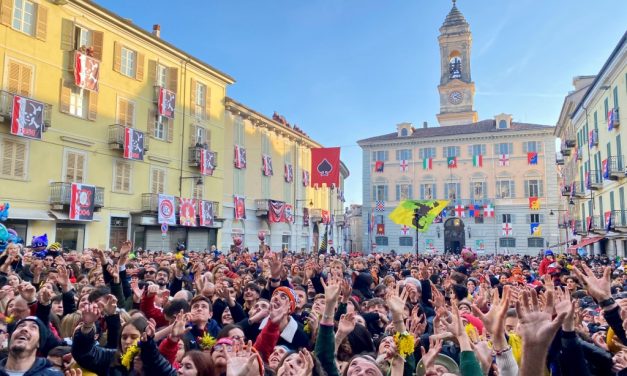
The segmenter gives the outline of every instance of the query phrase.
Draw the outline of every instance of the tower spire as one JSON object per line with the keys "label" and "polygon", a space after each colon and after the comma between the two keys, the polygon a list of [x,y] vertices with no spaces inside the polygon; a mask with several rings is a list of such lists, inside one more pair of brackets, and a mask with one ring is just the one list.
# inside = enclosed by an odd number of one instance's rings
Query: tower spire
{"label": "tower spire", "polygon": [[452,0],[453,6],[454,8],[456,5],[456,0]]}

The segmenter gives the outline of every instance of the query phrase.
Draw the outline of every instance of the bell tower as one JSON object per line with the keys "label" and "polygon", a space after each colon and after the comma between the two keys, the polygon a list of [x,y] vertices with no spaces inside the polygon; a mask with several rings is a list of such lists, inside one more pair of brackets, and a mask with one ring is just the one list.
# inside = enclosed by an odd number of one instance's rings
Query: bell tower
{"label": "bell tower", "polygon": [[453,0],[453,6],[440,29],[440,34],[438,38],[440,47],[441,69],[440,85],[438,87],[440,98],[440,113],[436,115],[440,126],[470,124],[478,121],[478,116],[474,108],[475,85],[471,78],[470,61],[472,38],[469,25],[462,14],[456,6],[456,0]]}

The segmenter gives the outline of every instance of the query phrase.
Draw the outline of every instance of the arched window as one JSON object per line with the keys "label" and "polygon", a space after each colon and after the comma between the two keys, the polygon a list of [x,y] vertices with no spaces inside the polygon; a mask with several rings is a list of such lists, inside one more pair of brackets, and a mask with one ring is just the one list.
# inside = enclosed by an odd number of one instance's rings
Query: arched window
{"label": "arched window", "polygon": [[499,129],[506,129],[507,127],[507,121],[505,120],[500,120],[499,123]]}
{"label": "arched window", "polygon": [[402,128],[400,132],[401,137],[406,137],[408,136],[408,132],[407,128]]}
{"label": "arched window", "polygon": [[461,63],[462,65],[461,54],[457,51],[453,51],[449,56],[449,75],[450,79],[460,79],[461,77]]}

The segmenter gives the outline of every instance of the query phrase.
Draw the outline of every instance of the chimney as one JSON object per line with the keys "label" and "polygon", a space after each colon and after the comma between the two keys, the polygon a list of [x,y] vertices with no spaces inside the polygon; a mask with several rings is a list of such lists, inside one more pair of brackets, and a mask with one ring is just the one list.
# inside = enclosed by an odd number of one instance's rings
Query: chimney
{"label": "chimney", "polygon": [[158,38],[160,38],[160,30],[161,28],[159,24],[154,24],[153,27],[152,34],[156,36]]}
{"label": "chimney", "polygon": [[423,128],[428,128],[428,123],[429,122],[425,121],[423,123]]}

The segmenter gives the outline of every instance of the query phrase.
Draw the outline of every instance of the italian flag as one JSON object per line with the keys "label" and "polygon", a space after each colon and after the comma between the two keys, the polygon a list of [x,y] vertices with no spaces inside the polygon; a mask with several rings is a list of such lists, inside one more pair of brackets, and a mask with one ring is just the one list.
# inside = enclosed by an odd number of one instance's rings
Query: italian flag
{"label": "italian flag", "polygon": [[483,165],[483,159],[482,155],[474,155],[473,158],[473,166],[476,167],[482,167]]}
{"label": "italian flag", "polygon": [[423,169],[426,170],[431,170],[432,168],[432,158],[426,158],[424,159],[423,160]]}

